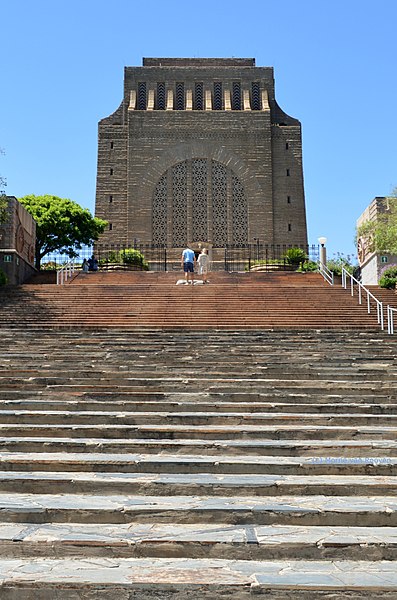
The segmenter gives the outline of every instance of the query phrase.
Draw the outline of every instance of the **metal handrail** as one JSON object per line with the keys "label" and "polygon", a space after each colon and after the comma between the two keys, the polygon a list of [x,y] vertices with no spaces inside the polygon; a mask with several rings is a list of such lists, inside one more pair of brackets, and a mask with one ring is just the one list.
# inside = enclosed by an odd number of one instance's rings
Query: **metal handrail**
{"label": "metal handrail", "polygon": [[358,296],[359,304],[362,304],[362,297],[363,291],[367,296],[367,309],[368,313],[371,313],[371,298],[376,305],[377,309],[377,320],[379,325],[380,323],[381,330],[384,330],[384,318],[383,303],[377,299],[374,295],[343,267],[342,268],[342,286],[347,290],[347,278],[350,278],[350,282],[351,296],[354,296],[354,286],[357,285],[358,289]]}
{"label": "metal handrail", "polygon": [[397,312],[397,308],[391,307],[389,304],[387,307],[388,331],[389,336],[394,334],[394,321],[393,312]]}
{"label": "metal handrail", "polygon": [[74,273],[75,269],[74,258],[67,263],[60,269],[57,272],[57,285],[61,285],[65,284],[68,279],[71,278]]}
{"label": "metal handrail", "polygon": [[320,262],[318,263],[319,267],[319,272],[328,283],[333,286],[334,284],[334,274],[324,263]]}

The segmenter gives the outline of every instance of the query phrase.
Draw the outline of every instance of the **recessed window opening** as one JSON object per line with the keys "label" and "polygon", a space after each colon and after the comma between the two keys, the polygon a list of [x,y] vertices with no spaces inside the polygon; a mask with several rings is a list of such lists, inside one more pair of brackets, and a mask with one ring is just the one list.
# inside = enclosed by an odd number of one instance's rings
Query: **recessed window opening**
{"label": "recessed window opening", "polygon": [[176,84],[175,105],[175,109],[178,110],[185,110],[185,87],[183,82],[177,82]]}
{"label": "recessed window opening", "polygon": [[260,110],[261,108],[260,93],[260,86],[259,82],[252,82],[251,91],[251,109],[254,110]]}
{"label": "recessed window opening", "polygon": [[213,91],[214,89],[213,104],[213,109],[216,110],[222,110],[223,106],[222,97],[222,82],[214,82]]}
{"label": "recessed window opening", "polygon": [[203,88],[203,83],[201,82],[197,82],[195,83],[194,94],[194,107],[193,105],[194,110],[203,110],[204,108],[204,102],[203,97],[204,99]]}
{"label": "recessed window opening", "polygon": [[240,82],[233,82],[232,89],[232,110],[241,110],[241,86]]}
{"label": "recessed window opening", "polygon": [[138,110],[146,110],[147,106],[147,93],[146,82],[139,82],[138,85],[138,100],[137,107],[138,105]]}
{"label": "recessed window opening", "polygon": [[165,110],[166,106],[166,96],[165,83],[163,82],[158,82],[157,85],[156,106],[156,110]]}

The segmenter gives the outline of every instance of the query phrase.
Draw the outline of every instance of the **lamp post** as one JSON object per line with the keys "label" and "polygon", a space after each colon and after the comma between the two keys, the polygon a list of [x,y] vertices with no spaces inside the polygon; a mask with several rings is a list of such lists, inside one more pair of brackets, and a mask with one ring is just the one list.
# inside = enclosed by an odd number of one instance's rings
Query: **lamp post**
{"label": "lamp post", "polygon": [[319,236],[318,241],[320,244],[320,267],[325,267],[327,262],[326,257],[326,249],[325,245],[327,241],[327,237],[320,237]]}

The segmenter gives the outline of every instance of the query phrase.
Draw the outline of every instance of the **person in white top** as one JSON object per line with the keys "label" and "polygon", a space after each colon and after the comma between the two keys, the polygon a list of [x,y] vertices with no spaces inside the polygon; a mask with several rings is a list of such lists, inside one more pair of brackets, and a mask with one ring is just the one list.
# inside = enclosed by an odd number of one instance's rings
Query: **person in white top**
{"label": "person in white top", "polygon": [[208,275],[210,261],[209,260],[208,252],[206,248],[203,248],[199,256],[197,261],[199,269],[199,274],[203,276],[203,284],[208,283],[207,275]]}

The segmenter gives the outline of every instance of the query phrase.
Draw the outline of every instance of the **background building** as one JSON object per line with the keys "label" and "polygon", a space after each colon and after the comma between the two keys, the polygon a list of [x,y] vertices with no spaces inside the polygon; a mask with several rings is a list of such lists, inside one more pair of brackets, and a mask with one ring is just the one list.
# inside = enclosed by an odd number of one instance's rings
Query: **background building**
{"label": "background building", "polygon": [[255,59],[233,58],[228,59],[144,58],[142,67],[125,67],[123,102],[115,113],[100,121],[99,128],[96,216],[109,221],[109,227],[99,241],[103,243],[131,245],[135,242],[164,245],[174,248],[201,241],[220,248],[228,244],[248,244],[259,240],[265,244],[307,245],[307,235],[303,181],[301,129],[300,122],[284,113],[275,100],[273,69],[269,67],[255,67]]}
{"label": "background building", "polygon": [[[357,242],[358,259],[361,270],[361,276],[363,285],[377,285],[379,281],[382,269],[391,265],[397,263],[397,256],[389,254],[380,254],[370,250],[369,240],[364,237],[360,237]],[[365,221],[372,221],[377,219],[379,214],[388,210],[389,206],[389,198],[385,197],[376,197],[359,217],[356,224],[358,229]]]}
{"label": "background building", "polygon": [[22,283],[31,277],[36,271],[34,267],[36,232],[36,223],[33,218],[16,198],[12,196],[7,196],[8,204],[7,210],[8,214],[6,222],[0,225],[0,267],[6,273],[9,284],[18,284]]}

